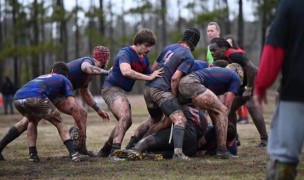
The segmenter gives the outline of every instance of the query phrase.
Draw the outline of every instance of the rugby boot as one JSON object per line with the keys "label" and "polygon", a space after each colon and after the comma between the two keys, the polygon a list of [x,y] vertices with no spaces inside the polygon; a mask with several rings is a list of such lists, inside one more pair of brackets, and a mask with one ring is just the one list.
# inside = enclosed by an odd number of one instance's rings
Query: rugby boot
{"label": "rugby boot", "polygon": [[142,153],[142,156],[143,160],[150,160],[159,161],[164,159],[162,154],[158,154],[146,153]]}
{"label": "rugby boot", "polygon": [[76,151],[83,155],[86,155],[90,157],[96,157],[96,156],[92,151],[88,151],[86,147],[87,146],[81,146],[81,148]]}
{"label": "rugby boot", "polygon": [[191,159],[191,158],[182,153],[174,153],[172,159],[176,161],[190,161]]}
{"label": "rugby boot", "polygon": [[295,163],[284,163],[276,161],[270,160],[267,164],[266,180],[294,180],[296,177],[297,172]]}
{"label": "rugby boot", "polygon": [[77,152],[74,153],[70,155],[72,156],[70,156],[72,161],[75,162],[87,161],[86,160],[90,157],[87,155],[83,155]]}
{"label": "rugby boot", "polygon": [[267,140],[261,140],[261,142],[255,147],[263,147],[261,148],[267,147]]}
{"label": "rugby boot", "polygon": [[132,161],[138,160],[142,160],[142,157],[140,153],[136,151],[132,150],[122,149],[118,149],[114,151],[111,154],[112,157],[116,157],[122,159],[124,159]]}
{"label": "rugby boot", "polygon": [[238,158],[238,156],[235,156],[232,154],[227,150],[217,150],[216,154],[214,155],[218,158],[223,159]]}
{"label": "rugby boot", "polygon": [[30,156],[28,161],[31,163],[35,163],[40,162],[40,159],[37,153],[30,153]]}

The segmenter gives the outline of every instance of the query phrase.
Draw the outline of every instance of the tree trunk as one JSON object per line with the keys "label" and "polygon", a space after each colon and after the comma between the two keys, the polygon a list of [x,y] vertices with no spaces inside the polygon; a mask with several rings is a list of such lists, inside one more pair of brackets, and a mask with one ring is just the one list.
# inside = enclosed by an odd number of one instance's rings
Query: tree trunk
{"label": "tree trunk", "polygon": [[75,7],[75,15],[74,19],[75,31],[75,59],[79,58],[80,54],[79,56],[79,52],[80,36],[79,32],[78,17],[78,0],[74,1],[76,2]]}
{"label": "tree trunk", "polygon": [[243,11],[243,0],[239,0],[239,6],[238,21],[238,43],[241,48],[244,48],[244,26]]}
{"label": "tree trunk", "polygon": [[[20,74],[18,66],[18,57],[15,55],[13,55],[13,61],[14,77],[14,82],[18,88],[20,84],[19,72]],[[13,25],[13,29],[16,29],[17,19],[17,7],[16,7],[18,2],[16,1],[18,0],[13,0],[12,7],[12,15]],[[17,49],[17,45],[18,41],[16,35],[14,35],[13,38],[13,42],[14,46],[13,44],[15,50]]]}
{"label": "tree trunk", "polygon": [[[33,5],[33,9],[32,7],[33,13],[33,15],[31,21],[32,22],[33,38],[32,46],[37,47],[39,43],[39,33],[38,16],[38,4],[37,0],[34,0]],[[39,68],[40,67],[39,62],[39,54],[36,52],[35,51],[32,55],[31,62],[32,62],[31,64],[33,68],[32,69],[32,73],[33,77],[38,77],[40,75]]]}
{"label": "tree trunk", "polygon": [[167,29],[166,16],[167,12],[166,14],[167,7],[166,0],[161,0],[161,16],[162,24],[161,28],[162,32],[162,44],[163,46],[161,47],[165,47],[167,44]]}

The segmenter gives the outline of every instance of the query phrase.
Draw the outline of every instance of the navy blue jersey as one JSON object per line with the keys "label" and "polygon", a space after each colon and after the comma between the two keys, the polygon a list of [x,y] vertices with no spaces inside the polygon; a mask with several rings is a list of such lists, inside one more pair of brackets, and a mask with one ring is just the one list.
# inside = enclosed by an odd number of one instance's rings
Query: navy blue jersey
{"label": "navy blue jersey", "polygon": [[227,92],[231,92],[235,94],[237,94],[240,88],[241,82],[241,81],[237,73],[227,68],[213,67],[209,68],[207,68],[192,72],[193,75],[199,79],[200,83],[217,95],[221,95]]}
{"label": "navy blue jersey", "polygon": [[167,46],[158,56],[156,60],[159,63],[157,69],[163,68],[163,72],[162,77],[157,78],[153,81],[147,82],[146,86],[157,88],[158,88],[164,91],[170,92],[171,90],[171,79],[176,70],[180,70],[181,71],[185,74],[189,74],[191,72],[193,64],[194,64],[194,58],[189,48],[185,47],[180,44],[174,44]]}
{"label": "navy blue jersey", "polygon": [[188,105],[184,106],[183,107],[183,112],[187,120],[187,126],[194,127],[196,136],[197,138],[198,139],[206,133],[208,123],[206,118],[205,118],[204,114],[200,109],[196,107],[192,107]]}
{"label": "navy blue jersey", "polygon": [[122,49],[121,49],[115,58],[113,68],[111,72],[107,77],[105,81],[104,86],[115,86],[119,87],[128,92],[130,92],[131,91],[136,80],[123,76],[120,69],[120,64],[122,63],[126,63],[130,64],[132,70],[143,74],[147,74],[148,75],[152,73],[148,57],[144,56],[143,58],[139,58],[139,57],[135,51],[130,47],[126,47]]}
{"label": "navy blue jersey", "polygon": [[95,66],[95,64],[93,58],[89,57],[83,57],[78,59],[77,59],[67,63],[67,65],[69,69],[69,75],[68,77],[71,82],[73,86],[74,91],[75,90],[79,88],[86,88],[88,87],[88,83],[91,81],[92,75],[87,73],[83,72],[81,68],[82,63],[87,62],[92,65]]}
{"label": "navy blue jersey", "polygon": [[196,60],[195,59],[194,64],[192,68],[192,71],[196,71],[201,69],[208,68],[210,64],[207,62],[205,62],[200,60]]}
{"label": "navy blue jersey", "polygon": [[41,98],[48,98],[52,101],[56,96],[74,96],[73,92],[73,88],[71,82],[64,76],[60,74],[46,74],[48,75],[43,75],[36,78],[32,80],[26,84],[15,93],[14,100],[21,99],[36,97]]}

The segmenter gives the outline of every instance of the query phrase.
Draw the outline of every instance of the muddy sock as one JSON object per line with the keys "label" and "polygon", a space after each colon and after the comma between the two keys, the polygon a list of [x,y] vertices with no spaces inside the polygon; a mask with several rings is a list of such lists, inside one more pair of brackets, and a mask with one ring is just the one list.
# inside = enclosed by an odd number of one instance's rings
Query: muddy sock
{"label": "muddy sock", "polygon": [[0,153],[1,153],[5,146],[11,142],[15,139],[20,136],[21,133],[18,130],[15,126],[12,126],[7,133],[2,139],[0,142]]}
{"label": "muddy sock", "polygon": [[36,146],[30,146],[29,149],[29,154],[37,154],[37,151]]}
{"label": "muddy sock", "polygon": [[126,149],[130,149],[134,147],[135,145],[139,140],[139,138],[135,136],[131,136],[130,140],[128,144],[125,148]]}
{"label": "muddy sock", "polygon": [[76,152],[74,146],[73,141],[71,139],[67,139],[69,140],[64,141],[64,144],[68,150],[70,154],[74,154]]}
{"label": "muddy sock", "polygon": [[184,132],[184,128],[178,125],[175,125],[173,129],[173,135],[174,149],[177,148],[182,148],[183,146]]}
{"label": "muddy sock", "polygon": [[112,144],[111,153],[116,150],[119,149],[121,149],[121,144],[117,143],[114,143]]}

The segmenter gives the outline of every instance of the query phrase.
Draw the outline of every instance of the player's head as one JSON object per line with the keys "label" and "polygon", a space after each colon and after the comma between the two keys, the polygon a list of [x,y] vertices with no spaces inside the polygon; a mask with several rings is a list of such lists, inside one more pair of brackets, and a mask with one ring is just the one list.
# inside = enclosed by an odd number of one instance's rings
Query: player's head
{"label": "player's head", "polygon": [[135,35],[133,39],[133,44],[136,45],[146,44],[148,46],[154,46],[156,42],[156,38],[155,34],[152,30],[144,28],[144,29],[139,30]]}
{"label": "player's head", "polygon": [[224,56],[227,49],[232,48],[230,44],[223,38],[213,38],[210,42],[209,46],[209,50],[210,50],[212,57],[213,55],[214,60],[224,59]]}
{"label": "player's head", "polygon": [[229,64],[225,67],[229,69],[230,69],[238,74],[239,77],[241,81],[241,85],[243,82],[244,76],[244,72],[242,67],[240,67],[242,66],[236,63],[232,63],[230,64]]}
{"label": "player's head", "polygon": [[61,74],[62,75],[67,76],[69,74],[69,70],[67,64],[61,61],[60,62],[56,62],[52,65],[51,69],[51,73]]}
{"label": "player's head", "polygon": [[188,44],[192,52],[193,50],[194,52],[194,50],[198,43],[200,39],[200,33],[198,29],[194,28],[187,28],[184,32],[182,42],[184,42]]}
{"label": "player's head", "polygon": [[109,60],[110,54],[110,52],[108,48],[104,46],[98,45],[99,46],[95,46],[93,50],[91,55],[95,60],[100,62],[101,66],[101,68],[106,68],[107,65]]}

